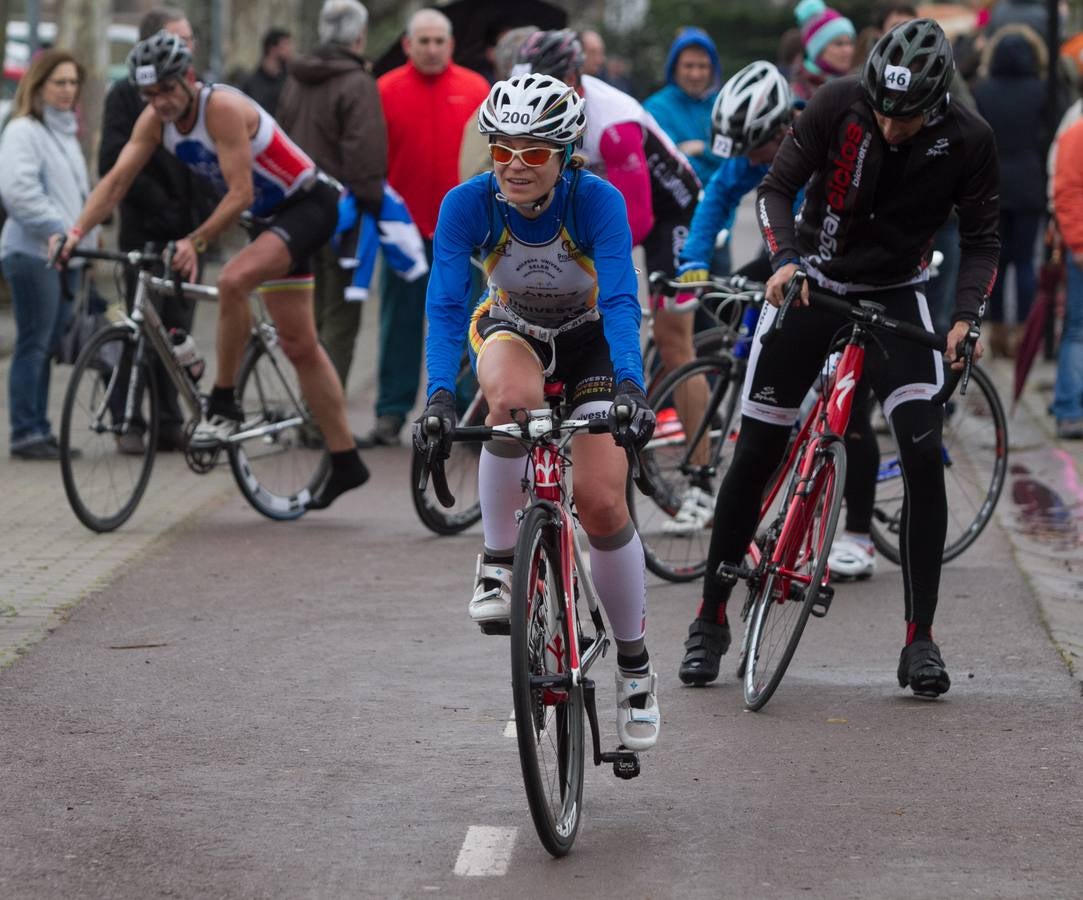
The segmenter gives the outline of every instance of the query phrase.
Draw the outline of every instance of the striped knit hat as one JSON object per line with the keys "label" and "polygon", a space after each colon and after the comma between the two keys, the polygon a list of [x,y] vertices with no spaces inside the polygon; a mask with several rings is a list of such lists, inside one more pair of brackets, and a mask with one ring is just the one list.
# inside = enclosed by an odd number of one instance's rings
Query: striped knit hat
{"label": "striped knit hat", "polygon": [[822,0],[802,0],[795,8],[795,16],[800,27],[805,50],[806,61],[818,69],[822,67],[819,58],[826,47],[837,38],[844,36],[855,37],[856,31],[851,21],[835,10],[827,7]]}

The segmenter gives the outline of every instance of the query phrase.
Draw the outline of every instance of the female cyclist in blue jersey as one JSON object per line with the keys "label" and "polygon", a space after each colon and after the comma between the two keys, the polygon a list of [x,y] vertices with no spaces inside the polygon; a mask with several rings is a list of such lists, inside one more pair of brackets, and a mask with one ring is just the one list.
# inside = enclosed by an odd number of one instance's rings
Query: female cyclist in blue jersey
{"label": "female cyclist in blue jersey", "polygon": [[[423,419],[436,416],[448,441],[456,420],[454,389],[464,336],[489,408],[489,425],[510,423],[512,408],[541,408],[546,377],[564,382],[575,418],[608,417],[616,398],[633,409],[632,433],[637,445],[645,444],[653,430],[654,418],[644,396],[639,334],[640,315],[627,214],[618,190],[582,168],[573,152],[586,127],[583,100],[567,84],[547,75],[527,74],[494,85],[478,116],[479,131],[489,138],[493,169],[454,188],[443,201],[434,238],[434,256],[427,296],[427,338],[428,400]],[[654,746],[660,726],[655,679],[645,644],[645,568],[642,547],[625,502],[626,462],[624,452],[608,435],[579,435],[572,439],[577,514],[588,536],[592,575],[617,644],[617,723],[620,742],[633,751]],[[486,631],[509,618],[511,569],[526,450],[515,442],[486,442],[480,455],[479,484],[484,543],[468,615]],[[489,286],[478,303],[471,294],[471,257],[480,250]]]}

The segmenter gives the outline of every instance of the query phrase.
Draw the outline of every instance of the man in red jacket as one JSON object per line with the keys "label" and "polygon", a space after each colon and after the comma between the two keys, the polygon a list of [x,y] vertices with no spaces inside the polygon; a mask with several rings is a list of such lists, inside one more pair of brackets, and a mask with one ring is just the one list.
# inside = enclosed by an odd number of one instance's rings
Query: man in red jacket
{"label": "man in red jacket", "polygon": [[[489,85],[483,77],[450,61],[454,47],[451,22],[436,9],[423,9],[412,15],[402,44],[408,63],[384,74],[377,82],[387,125],[388,145],[388,183],[401,194],[425,241],[428,258],[432,261],[432,244],[439,208],[445,194],[458,183],[458,158],[465,123],[488,95]],[[409,283],[384,266],[381,287],[379,384],[376,406],[377,424],[364,443],[370,445],[398,445],[400,431],[415,402],[419,385],[427,276]]]}

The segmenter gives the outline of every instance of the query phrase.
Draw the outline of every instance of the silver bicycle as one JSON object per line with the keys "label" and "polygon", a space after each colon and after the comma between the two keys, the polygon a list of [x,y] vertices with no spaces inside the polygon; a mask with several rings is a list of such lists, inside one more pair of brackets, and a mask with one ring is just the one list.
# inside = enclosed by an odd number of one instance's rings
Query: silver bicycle
{"label": "silver bicycle", "polygon": [[[255,321],[236,380],[237,398],[245,418],[239,431],[215,448],[193,447],[190,439],[203,414],[205,399],[198,389],[198,367],[178,356],[151,298],[157,294],[217,299],[217,288],[155,276],[153,270],[171,272],[172,246],[160,253],[76,250],[71,256],[115,262],[139,274],[131,312],[116,323],[100,330],[85,344],[74,365],[64,400],[59,438],[61,470],[67,499],[79,520],[96,533],[116,529],[131,517],[146,490],[156,456],[159,416],[155,356],[174,385],[186,416],[184,457],[191,470],[202,475],[214,468],[225,454],[242,495],[260,513],[274,520],[291,520],[302,516],[312,495],[328,474],[329,462],[319,430],[302,399],[296,373],[282,351],[274,326],[260,302],[255,303]],[[142,453],[121,453],[117,439],[131,433],[142,437]]]}

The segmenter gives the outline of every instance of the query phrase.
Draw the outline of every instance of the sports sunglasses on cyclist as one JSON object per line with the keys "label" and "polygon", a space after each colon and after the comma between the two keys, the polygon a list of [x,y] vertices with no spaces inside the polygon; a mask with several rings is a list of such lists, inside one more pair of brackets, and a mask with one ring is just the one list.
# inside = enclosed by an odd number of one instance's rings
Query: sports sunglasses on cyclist
{"label": "sports sunglasses on cyclist", "polygon": [[491,143],[489,147],[489,153],[493,161],[502,165],[509,165],[517,156],[523,164],[529,167],[539,167],[545,165],[553,155],[563,152],[563,148],[557,147],[545,147],[537,146],[516,150],[498,143]]}

